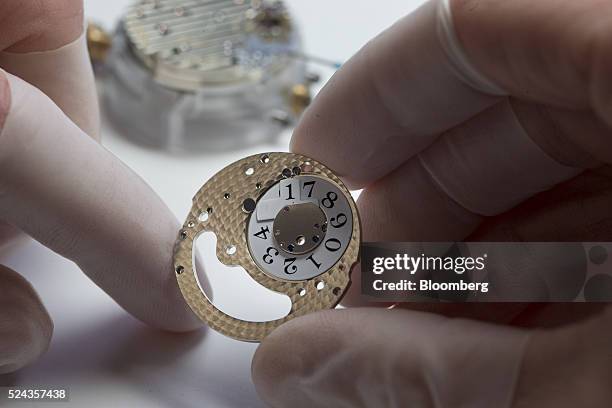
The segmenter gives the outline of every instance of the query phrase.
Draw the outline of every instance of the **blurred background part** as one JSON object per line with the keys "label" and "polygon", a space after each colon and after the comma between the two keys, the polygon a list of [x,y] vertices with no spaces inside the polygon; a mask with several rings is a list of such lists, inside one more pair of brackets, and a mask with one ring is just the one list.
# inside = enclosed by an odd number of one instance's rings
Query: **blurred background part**
{"label": "blurred background part", "polygon": [[[169,151],[215,152],[275,141],[283,129],[292,126],[311,101],[311,86],[320,76],[307,70],[308,57],[303,53],[299,29],[285,3],[278,0],[141,0],[133,2],[128,6],[113,32],[109,32],[95,22],[90,23],[87,34],[91,56],[100,80],[104,112],[120,134],[135,142]],[[318,63],[339,64],[316,59]]]}

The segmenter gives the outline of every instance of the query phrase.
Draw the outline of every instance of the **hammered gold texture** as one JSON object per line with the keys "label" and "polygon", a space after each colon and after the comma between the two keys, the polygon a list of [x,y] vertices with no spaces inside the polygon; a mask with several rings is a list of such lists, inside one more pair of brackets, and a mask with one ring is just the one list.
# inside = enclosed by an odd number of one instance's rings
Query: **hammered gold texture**
{"label": "hammered gold texture", "polygon": [[[359,218],[355,204],[349,191],[335,174],[321,163],[304,156],[288,153],[265,153],[248,157],[232,164],[213,176],[195,195],[192,208],[178,236],[174,254],[174,267],[180,289],[186,301],[195,314],[216,331],[233,338],[245,341],[260,341],[274,329],[288,320],[316,311],[336,307],[350,284],[350,271],[358,260],[361,235]],[[317,175],[337,184],[346,197],[353,213],[353,227],[350,242],[338,262],[330,269],[313,279],[298,281],[282,280],[268,275],[257,266],[249,251],[246,234],[249,215],[241,209],[244,199],[251,198],[257,201],[267,190],[283,177],[282,170],[300,167],[303,175]],[[292,306],[288,315],[279,319],[263,322],[245,321],[229,315],[218,309],[207,297],[199,285],[193,263],[194,242],[201,232],[212,231],[217,237],[216,253],[219,261],[228,266],[242,266],[254,280],[271,290],[285,294],[291,299]],[[210,209],[208,220],[201,222],[198,216]],[[323,290],[317,290],[315,286],[320,280],[326,284]],[[234,246],[237,250],[231,255],[226,251],[229,246]],[[252,175],[245,174],[248,168],[254,169]],[[306,295],[300,296],[301,289],[306,289]],[[265,156],[270,160],[262,160]]]}

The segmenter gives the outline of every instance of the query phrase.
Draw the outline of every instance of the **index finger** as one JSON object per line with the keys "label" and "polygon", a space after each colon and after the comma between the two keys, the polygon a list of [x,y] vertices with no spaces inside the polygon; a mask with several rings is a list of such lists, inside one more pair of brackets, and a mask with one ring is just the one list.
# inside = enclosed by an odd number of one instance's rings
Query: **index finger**
{"label": "index finger", "polygon": [[[341,175],[350,186],[358,188],[380,178],[431,144],[441,132],[457,125],[497,102],[499,97],[484,93],[471,86],[459,76],[444,47],[451,44],[442,42],[438,29],[438,1],[430,1],[414,12],[401,20],[368,43],[336,73],[320,93],[307,111],[294,133],[291,146],[293,151],[314,157],[330,166]],[[473,79],[484,85],[484,78]],[[498,90],[488,88],[492,93]]]}
{"label": "index finger", "polygon": [[202,325],[184,301],[177,284],[172,259],[173,249],[180,225],[170,210],[146,183],[107,150],[90,138],[63,114],[57,106],[36,88],[14,76],[0,72],[1,113],[6,113],[4,120],[0,120],[0,210],[3,220],[17,227],[50,249],[75,262],[91,280],[104,290],[124,308],[139,319],[155,327],[178,331],[192,330]]}
{"label": "index finger", "polygon": [[340,70],[323,90],[309,109],[294,133],[292,150],[322,160],[347,178],[352,187],[362,187],[382,177],[433,143],[440,134],[470,119],[498,102],[503,89],[531,100],[571,109],[594,109],[607,123],[612,123],[611,82],[606,74],[612,62],[605,20],[600,16],[602,3],[597,1],[566,3],[561,8],[551,1],[533,3],[525,0],[509,2],[489,1],[441,1],[433,0],[397,23],[368,44]]}

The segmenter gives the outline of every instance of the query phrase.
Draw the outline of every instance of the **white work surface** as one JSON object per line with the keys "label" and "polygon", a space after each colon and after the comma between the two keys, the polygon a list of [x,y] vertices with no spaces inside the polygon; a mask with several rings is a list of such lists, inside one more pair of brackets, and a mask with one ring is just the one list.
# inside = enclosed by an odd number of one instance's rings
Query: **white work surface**
{"label": "white work surface", "polygon": [[[75,265],[32,241],[0,258],[0,262],[22,273],[34,285],[55,322],[55,333],[48,353],[36,363],[15,375],[0,377],[0,385],[62,385],[70,388],[70,403],[52,406],[87,407],[260,407],[264,405],[258,397],[250,378],[251,359],[257,345],[232,340],[210,330],[188,335],[177,335],[158,332],[146,327],[119,308],[109,297],[86,278]],[[306,53],[339,61],[345,61],[372,37],[417,6],[422,0],[388,0],[384,1],[348,0],[287,1],[303,33]],[[143,148],[122,139],[104,122],[103,144],[141,175],[166,202],[182,223],[191,205],[191,198],[201,185],[216,172],[239,158],[263,151],[287,151],[290,132],[281,137],[278,144],[233,151],[225,154],[177,156]],[[242,317],[257,319],[274,318],[287,311],[289,303],[249,280],[243,271],[223,267],[214,257],[211,243],[203,249],[206,267],[215,291],[215,301],[226,311]],[[128,0],[86,0],[86,15],[108,27],[113,27]],[[330,69],[314,66],[312,70],[321,74],[324,81],[332,74]],[[18,407],[31,406],[27,403],[17,403]]]}

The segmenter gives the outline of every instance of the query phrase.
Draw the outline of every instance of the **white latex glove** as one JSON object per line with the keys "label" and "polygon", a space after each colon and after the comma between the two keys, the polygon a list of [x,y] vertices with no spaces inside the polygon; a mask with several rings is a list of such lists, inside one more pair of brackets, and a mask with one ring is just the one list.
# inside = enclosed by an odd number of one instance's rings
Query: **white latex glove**
{"label": "white latex glove", "polygon": [[[364,189],[358,200],[365,241],[609,241],[611,230],[612,179],[609,165],[612,161],[612,30],[608,24],[612,3],[603,1],[455,0],[448,4],[433,0],[371,41],[334,76],[305,114],[292,139],[292,150],[322,161],[344,177],[349,186]],[[262,343],[253,360],[253,378],[260,395],[274,407],[537,407],[610,406],[612,399],[611,313],[599,305],[453,304],[406,304],[402,307],[440,313],[447,317],[402,309],[390,310],[375,308],[329,311],[300,318],[283,325]],[[362,306],[358,267],[345,305]],[[533,331],[542,326],[558,326],[554,329]],[[477,322],[457,317],[469,317],[490,322]]]}
{"label": "white latex glove", "polygon": [[[6,245],[15,235],[13,227],[27,234],[59,254],[72,260],[97,284],[129,312],[144,322],[162,329],[186,332],[201,326],[182,299],[172,269],[172,250],[179,226],[178,221],[155,193],[134,173],[97,142],[99,121],[93,76],[83,36],[83,6],[81,0],[45,1],[3,0],[0,5],[0,59],[0,99],[0,243]],[[52,320],[30,284],[15,272],[0,266],[0,373],[14,371],[34,360],[46,350],[52,333]]]}

